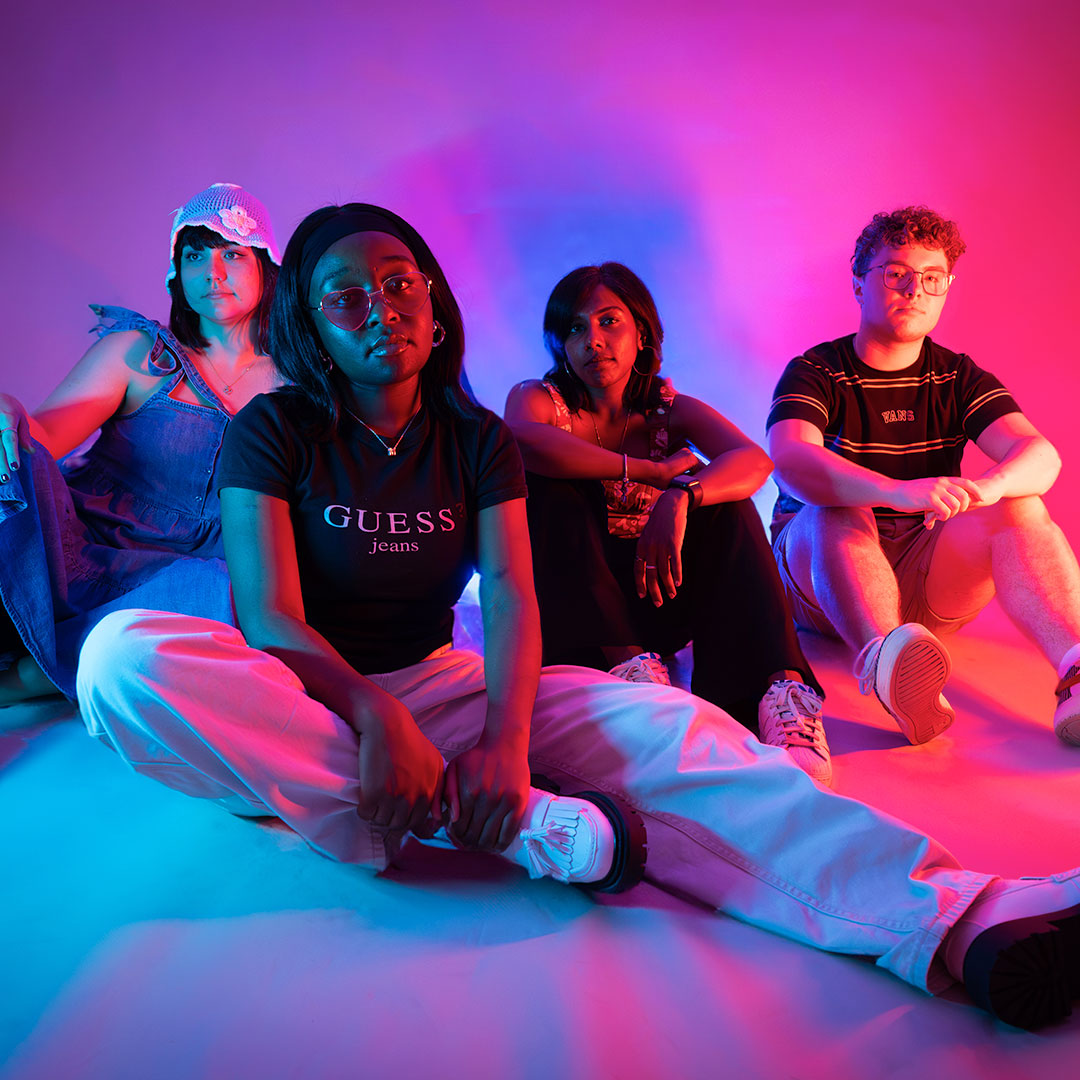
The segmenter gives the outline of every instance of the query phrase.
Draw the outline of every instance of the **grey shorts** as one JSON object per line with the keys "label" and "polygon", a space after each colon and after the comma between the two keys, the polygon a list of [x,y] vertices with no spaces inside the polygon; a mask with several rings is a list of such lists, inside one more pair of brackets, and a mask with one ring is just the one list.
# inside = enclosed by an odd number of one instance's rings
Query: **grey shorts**
{"label": "grey shorts", "polygon": [[[933,529],[925,528],[922,515],[875,515],[881,548],[894,572],[899,586],[902,622],[918,622],[936,634],[951,634],[976,617],[980,608],[962,617],[944,618],[932,610],[926,599],[926,579],[935,547],[944,527],[940,523]],[[773,523],[773,549],[779,572],[797,625],[801,628],[833,636],[838,634],[827,616],[815,602],[806,597],[798,587],[788,567],[786,549],[791,523],[797,513],[776,518]]]}

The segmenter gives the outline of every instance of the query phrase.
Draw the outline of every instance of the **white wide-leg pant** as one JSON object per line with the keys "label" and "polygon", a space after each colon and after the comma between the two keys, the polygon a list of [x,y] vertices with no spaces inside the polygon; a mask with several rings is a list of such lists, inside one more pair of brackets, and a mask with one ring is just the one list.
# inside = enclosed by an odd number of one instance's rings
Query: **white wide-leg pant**
{"label": "white wide-leg pant", "polygon": [[[935,992],[953,982],[936,956],[944,935],[992,877],[963,870],[937,842],[878,810],[820,788],[778,748],[764,746],[717,707],[674,688],[628,683],[589,669],[554,667],[542,673],[532,722],[530,766],[571,792],[590,788],[622,796],[643,814],[648,832],[648,877],[741,919],[827,951],[866,955],[915,986]],[[335,859],[384,868],[402,840],[358,818],[357,735],[344,721],[305,693],[298,677],[278,659],[248,647],[237,629],[210,620],[146,611],[121,611],[102,620],[84,644],[78,674],[78,696],[89,731],[115,749],[135,770],[191,795],[219,801],[231,809],[269,812],[281,818],[317,850]],[[373,680],[406,705],[425,734],[448,760],[473,744],[483,727],[486,705],[482,659],[470,652],[451,651]]]}

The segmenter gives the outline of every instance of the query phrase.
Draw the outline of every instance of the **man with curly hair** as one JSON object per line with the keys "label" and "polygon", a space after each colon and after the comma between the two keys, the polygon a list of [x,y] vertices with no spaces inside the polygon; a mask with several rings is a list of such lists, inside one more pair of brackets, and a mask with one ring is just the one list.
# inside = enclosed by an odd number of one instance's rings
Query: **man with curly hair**
{"label": "man with curly hair", "polygon": [[[970,622],[997,591],[1004,610],[1057,668],[1059,680],[1053,730],[1067,744],[1080,746],[1080,570],[1069,544],[1040,499],[1058,476],[1061,462],[1055,449],[1030,423],[1004,385],[965,355],[947,350],[930,339],[946,301],[956,261],[966,248],[955,223],[920,205],[877,214],[857,239],[852,262],[854,294],[861,311],[857,333],[816,346],[790,362],[779,380],[767,424],[779,491],[772,526],[776,558],[799,625],[842,637],[857,654],[854,672],[865,695],[873,691],[912,744],[928,741],[949,727],[955,715],[942,693],[952,664],[939,636]],[[960,476],[962,453],[970,439],[993,461],[977,478]]]}

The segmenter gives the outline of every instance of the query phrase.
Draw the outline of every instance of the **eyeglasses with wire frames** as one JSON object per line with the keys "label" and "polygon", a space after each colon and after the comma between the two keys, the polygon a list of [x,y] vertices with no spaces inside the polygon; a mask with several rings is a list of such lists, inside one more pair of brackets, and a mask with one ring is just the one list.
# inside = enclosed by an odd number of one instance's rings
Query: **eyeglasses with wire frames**
{"label": "eyeglasses with wire frames", "polygon": [[921,289],[930,296],[944,296],[955,279],[955,275],[936,268],[919,271],[901,263],[888,262],[869,267],[862,277],[871,270],[882,269],[884,286],[894,291],[903,292],[908,290],[915,275],[919,276]]}
{"label": "eyeglasses with wire frames", "polygon": [[418,313],[430,297],[431,279],[421,272],[414,271],[409,273],[393,275],[384,279],[381,288],[371,291],[356,287],[328,292],[312,310],[320,310],[330,323],[346,331],[359,330],[367,320],[376,300],[380,298],[398,314],[409,315]]}

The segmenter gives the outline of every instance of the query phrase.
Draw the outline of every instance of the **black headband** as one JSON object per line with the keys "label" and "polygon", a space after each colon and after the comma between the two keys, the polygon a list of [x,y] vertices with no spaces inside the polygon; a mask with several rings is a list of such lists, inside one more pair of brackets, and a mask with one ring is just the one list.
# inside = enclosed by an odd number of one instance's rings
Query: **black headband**
{"label": "black headband", "polygon": [[301,254],[298,285],[301,297],[306,299],[315,267],[322,255],[337,241],[352,234],[366,232],[377,232],[390,235],[398,239],[411,251],[411,241],[404,236],[399,226],[391,219],[373,211],[343,209],[338,213],[320,224],[306,240]]}

